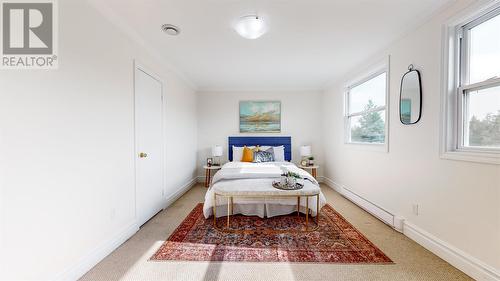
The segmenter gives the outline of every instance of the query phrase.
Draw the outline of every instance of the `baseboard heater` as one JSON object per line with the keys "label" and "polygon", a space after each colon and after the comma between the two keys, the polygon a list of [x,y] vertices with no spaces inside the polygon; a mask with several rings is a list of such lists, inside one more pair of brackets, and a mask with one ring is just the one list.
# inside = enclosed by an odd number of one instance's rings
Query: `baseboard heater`
{"label": "baseboard heater", "polygon": [[345,187],[341,186],[335,183],[333,188],[343,196],[363,209],[391,227],[400,232],[404,231],[403,228],[404,219],[401,218],[395,215],[374,203],[366,199],[354,192]]}

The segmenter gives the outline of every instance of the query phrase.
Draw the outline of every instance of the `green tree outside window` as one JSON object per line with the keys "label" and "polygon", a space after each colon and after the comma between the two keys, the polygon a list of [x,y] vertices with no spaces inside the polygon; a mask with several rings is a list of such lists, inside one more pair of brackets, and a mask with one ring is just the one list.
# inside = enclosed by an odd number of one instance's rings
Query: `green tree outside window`
{"label": "green tree outside window", "polygon": [[[355,124],[351,125],[351,141],[354,142],[379,143],[385,143],[385,122],[382,118],[382,111],[374,111],[362,115],[359,120],[359,124]],[[376,106],[372,100],[369,100],[367,104],[364,109],[366,111],[370,110],[376,107]]]}

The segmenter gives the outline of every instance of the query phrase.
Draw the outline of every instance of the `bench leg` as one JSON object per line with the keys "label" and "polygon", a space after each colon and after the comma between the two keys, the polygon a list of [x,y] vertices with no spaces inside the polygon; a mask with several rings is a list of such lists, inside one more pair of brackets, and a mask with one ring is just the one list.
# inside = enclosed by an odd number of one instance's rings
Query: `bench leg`
{"label": "bench leg", "polygon": [[216,193],[214,193],[213,209],[214,223],[214,227],[216,227]]}
{"label": "bench leg", "polygon": [[318,226],[319,224],[319,219],[320,211],[319,207],[320,209],[319,205],[320,207],[319,200],[319,193],[316,197],[317,201],[317,209],[316,222]]}
{"label": "bench leg", "polygon": [[231,199],[231,215],[234,215],[234,201],[232,196]]}
{"label": "bench leg", "polygon": [[299,218],[300,214],[300,196],[297,196],[297,215]]}
{"label": "bench leg", "polygon": [[229,230],[230,222],[230,212],[232,197],[228,197],[227,213],[227,227]]}
{"label": "bench leg", "polygon": [[306,230],[308,226],[308,222],[309,208],[309,196],[306,196]]}

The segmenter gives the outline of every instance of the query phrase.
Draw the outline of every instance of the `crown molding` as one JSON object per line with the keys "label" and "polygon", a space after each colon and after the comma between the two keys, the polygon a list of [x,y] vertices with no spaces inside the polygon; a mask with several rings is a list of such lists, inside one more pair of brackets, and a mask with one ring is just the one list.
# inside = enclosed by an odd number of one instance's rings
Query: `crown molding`
{"label": "crown molding", "polygon": [[320,88],[278,88],[280,87],[274,88],[248,88],[244,89],[232,88],[202,88],[198,89],[197,94],[203,95],[206,94],[221,94],[242,93],[282,93],[301,94],[307,92],[321,93],[324,91]]}

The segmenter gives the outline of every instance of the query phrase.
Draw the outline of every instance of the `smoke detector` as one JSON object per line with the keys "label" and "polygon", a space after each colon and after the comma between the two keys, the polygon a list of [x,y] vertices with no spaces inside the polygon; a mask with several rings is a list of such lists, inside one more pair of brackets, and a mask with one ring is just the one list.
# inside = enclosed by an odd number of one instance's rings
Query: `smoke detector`
{"label": "smoke detector", "polygon": [[169,35],[174,36],[178,35],[180,32],[179,26],[178,28],[177,26],[170,24],[165,24],[161,26],[162,30],[163,31]]}

